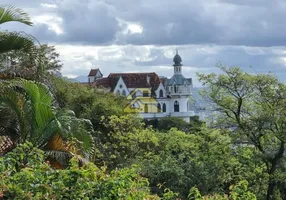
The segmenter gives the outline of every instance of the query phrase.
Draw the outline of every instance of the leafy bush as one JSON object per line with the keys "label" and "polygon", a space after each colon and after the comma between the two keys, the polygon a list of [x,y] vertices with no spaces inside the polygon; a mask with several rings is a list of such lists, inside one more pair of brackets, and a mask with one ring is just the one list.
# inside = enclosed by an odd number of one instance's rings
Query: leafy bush
{"label": "leafy bush", "polygon": [[201,195],[199,190],[196,188],[195,187],[191,188],[190,192],[188,196],[189,200],[256,200],[256,196],[252,193],[248,191],[248,182],[244,180],[242,181],[241,181],[236,185],[230,187],[231,193],[230,191],[230,195],[221,195],[217,194],[204,196]]}
{"label": "leafy bush", "polygon": [[29,143],[24,144],[20,145],[8,154],[0,158],[0,198],[7,199],[103,199],[142,199],[146,198],[153,199],[158,199],[157,195],[152,197],[149,193],[149,184],[147,179],[138,175],[136,167],[114,170],[108,175],[105,168],[98,169],[93,163],[89,163],[80,168],[77,159],[71,159],[70,167],[64,170],[58,170],[52,169],[48,163],[44,162],[44,152],[34,147]]}

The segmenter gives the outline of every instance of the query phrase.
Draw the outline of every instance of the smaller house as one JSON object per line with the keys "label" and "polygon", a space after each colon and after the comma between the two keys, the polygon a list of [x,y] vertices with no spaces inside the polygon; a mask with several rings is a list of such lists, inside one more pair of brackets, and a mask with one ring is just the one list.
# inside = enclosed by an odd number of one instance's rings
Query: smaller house
{"label": "smaller house", "polygon": [[88,76],[88,82],[91,83],[95,82],[97,80],[102,78],[103,76],[103,75],[99,69],[91,69]]}

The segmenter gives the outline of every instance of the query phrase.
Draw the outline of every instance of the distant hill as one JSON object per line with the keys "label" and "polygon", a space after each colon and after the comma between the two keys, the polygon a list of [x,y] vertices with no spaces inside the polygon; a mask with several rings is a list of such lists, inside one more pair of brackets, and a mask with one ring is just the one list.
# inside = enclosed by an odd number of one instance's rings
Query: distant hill
{"label": "distant hill", "polygon": [[192,91],[191,102],[192,102],[189,107],[191,111],[192,110],[196,112],[195,113],[203,112],[204,111],[208,108],[210,104],[199,94],[200,92],[203,88],[201,87],[194,87]]}
{"label": "distant hill", "polygon": [[81,76],[78,76],[74,78],[73,79],[77,82],[88,82],[88,80],[87,76],[83,75],[79,75]]}
{"label": "distant hill", "polygon": [[72,82],[87,82],[88,81],[87,77],[82,75],[83,76],[78,76],[74,78],[69,78],[64,76],[64,78]]}

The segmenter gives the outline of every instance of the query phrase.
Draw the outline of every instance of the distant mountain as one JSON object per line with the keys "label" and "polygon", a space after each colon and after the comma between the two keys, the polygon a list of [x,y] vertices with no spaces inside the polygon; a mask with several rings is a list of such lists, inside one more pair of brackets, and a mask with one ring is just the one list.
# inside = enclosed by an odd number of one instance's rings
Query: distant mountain
{"label": "distant mountain", "polygon": [[76,80],[74,81],[77,82],[88,82],[88,80],[87,76],[83,75],[79,75],[81,76],[78,76],[72,79]]}
{"label": "distant mountain", "polygon": [[72,82],[87,82],[88,81],[87,77],[82,75],[83,76],[78,76],[74,78],[69,78],[64,76],[63,78]]}
{"label": "distant mountain", "polygon": [[189,108],[197,113],[198,112],[204,111],[208,105],[208,103],[205,99],[201,97],[199,93],[200,93],[200,91],[204,88],[198,87],[194,87],[192,91],[192,94],[191,99],[190,97],[192,103],[191,103]]}

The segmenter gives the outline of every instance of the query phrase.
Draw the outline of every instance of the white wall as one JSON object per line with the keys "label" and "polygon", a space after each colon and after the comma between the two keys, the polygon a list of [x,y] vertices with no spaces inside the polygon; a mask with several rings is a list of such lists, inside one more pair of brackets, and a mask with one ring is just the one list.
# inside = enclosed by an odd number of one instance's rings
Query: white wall
{"label": "white wall", "polygon": [[[125,96],[128,96],[129,95],[129,91],[127,87],[126,86],[126,85],[121,77],[120,77],[115,87],[113,92],[114,94],[118,94],[122,95],[124,89],[126,94]],[[121,89],[120,86],[120,85],[122,85]]]}
{"label": "white wall", "polygon": [[166,90],[162,83],[160,83],[160,84],[155,92],[157,98],[160,98],[160,90],[164,91],[163,92],[163,98],[167,97],[166,96]]}
{"label": "white wall", "polygon": [[179,111],[182,112],[188,112],[187,104],[188,100],[188,97],[183,97],[179,98],[171,98],[169,104],[169,110],[170,112],[174,112],[174,105],[175,101],[178,101],[179,105]]}

